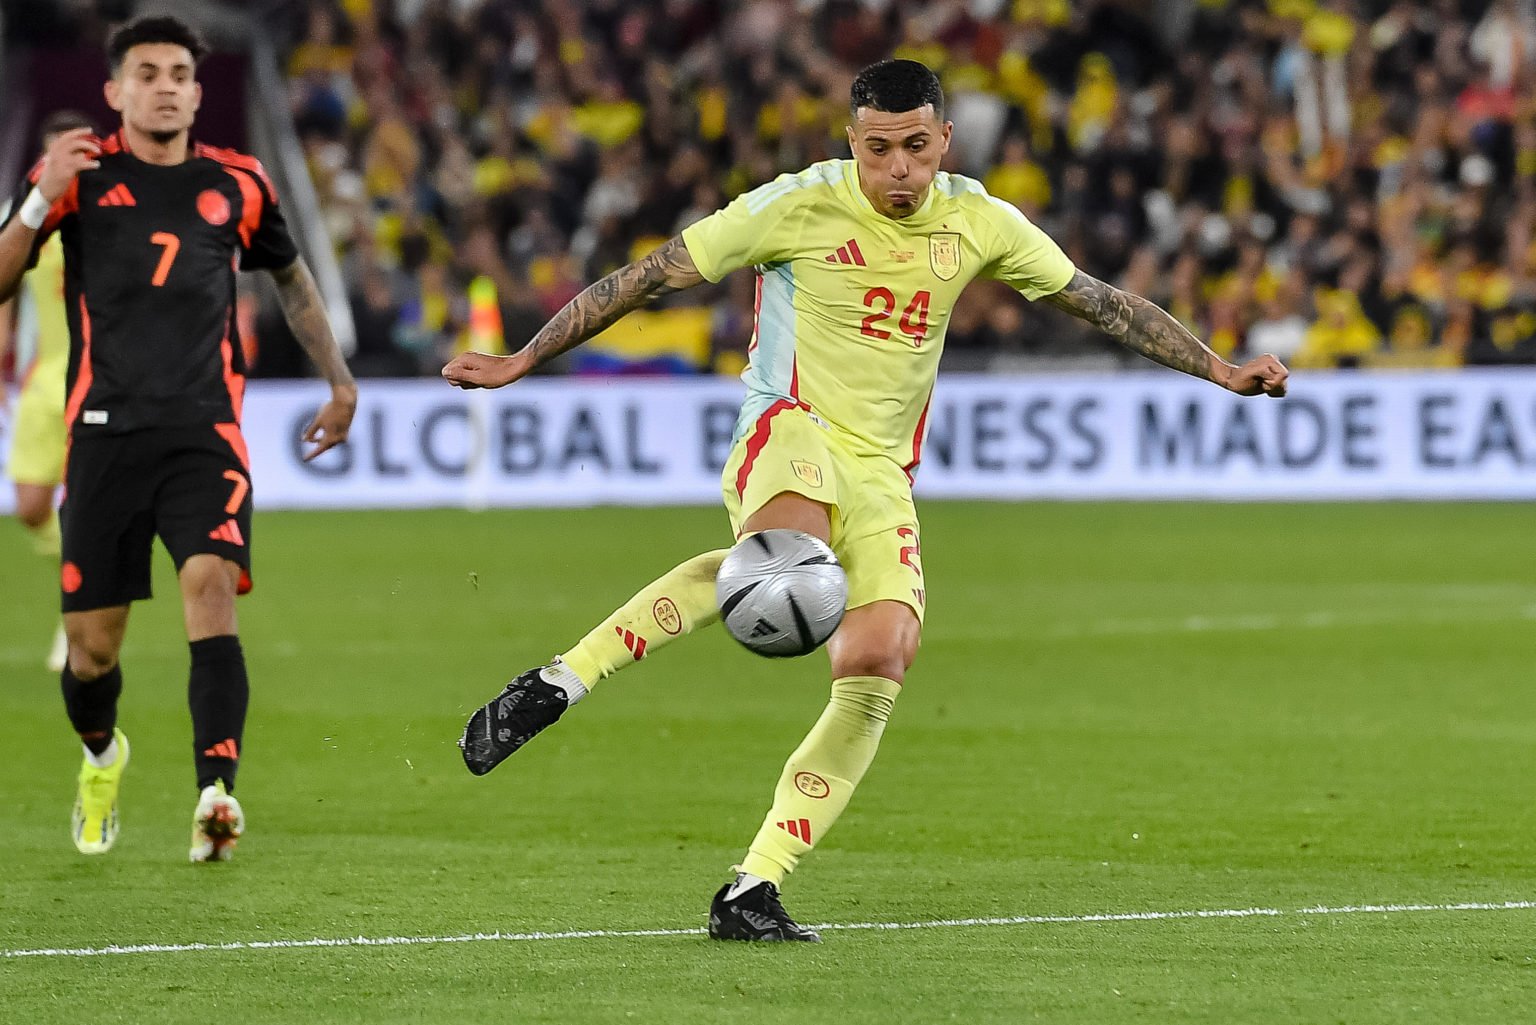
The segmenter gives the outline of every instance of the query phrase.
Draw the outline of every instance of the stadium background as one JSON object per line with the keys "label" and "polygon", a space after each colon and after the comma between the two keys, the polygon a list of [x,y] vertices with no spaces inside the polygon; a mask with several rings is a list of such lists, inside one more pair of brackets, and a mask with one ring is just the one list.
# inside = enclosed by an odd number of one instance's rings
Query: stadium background
{"label": "stadium background", "polygon": [[[514,350],[580,289],[744,190],[809,161],[845,153],[846,92],[856,67],[884,52],[921,58],[940,71],[958,131],[948,162],[1036,218],[1086,271],[1153,298],[1229,358],[1273,351],[1298,371],[1290,403],[1246,405],[1161,375],[1089,327],[986,281],[969,288],[949,326],[930,448],[918,490],[929,497],[1528,498],[1536,495],[1536,409],[1524,365],[1536,361],[1536,116],[1527,88],[1535,38],[1530,3],[942,2],[565,3],[290,1],[266,4],[161,3],[196,20],[220,48],[202,70],[208,104],[195,130],[210,142],[253,148],[273,173],[357,376],[419,381],[364,390],[354,450],[306,467],[288,435],[316,394],[304,364],[262,276],[243,277],[241,332],[255,379],[246,413],[265,507],[712,502],[718,405],[732,403],[751,328],[753,286],[746,272],[663,300],[546,367],[523,388],[470,401],[442,389],[434,374],[456,350]],[[77,105],[112,123],[99,95],[100,37],[127,5],[12,1],[0,174],[28,165],[35,123],[51,108]],[[1491,378],[1443,372],[1488,366]]]}
{"label": "stadium background", "polygon": [[[255,692],[240,790],[252,827],[228,872],[186,866],[185,644],[166,559],[125,647],[124,723],[135,744],[121,842],[108,859],[74,858],[65,837],[75,749],[40,661],[53,621],[53,579],[16,530],[0,531],[0,863],[0,1007],[23,1022],[554,1022],[1114,1022],[1519,1022],[1536,998],[1530,754],[1536,740],[1528,505],[1506,503],[924,502],[924,562],[933,602],[913,679],[859,799],[792,884],[789,907],[808,922],[908,924],[1039,915],[1010,925],[839,932],[805,956],[704,945],[697,934],[435,943],[474,935],[701,928],[705,900],[756,825],[774,775],[825,699],[824,663],[755,660],[713,630],[632,669],[493,777],[470,780],[452,745],[465,716],[507,677],[580,633],[641,582],[725,536],[717,508],[273,510],[278,483],[258,480],[258,586],[240,610]],[[1394,458],[1415,468],[1406,494],[1536,496],[1532,388],[1532,356],[1532,24],[1529,4],[641,2],[92,3],[9,0],[6,12],[0,172],[21,174],[41,115],[67,102],[102,117],[100,38],[129,9],[180,12],[215,39],[199,136],[256,150],[273,173],[361,376],[364,400],[349,457],[368,479],[301,477],[285,483],[357,505],[430,497],[455,462],[457,408],[534,411],[559,428],[542,452],[591,462],[590,423],[618,468],[664,462],[664,438],[627,429],[630,395],[666,428],[666,394],[730,396],[751,320],[749,276],[671,299],[644,331],[618,332],[518,389],[467,400],[430,377],[456,347],[516,346],[583,283],[777,170],[838,154],[847,82],[861,62],[899,51],[940,67],[959,128],[953,162],[1038,218],[1086,269],[1154,297],[1223,351],[1276,351],[1299,369],[1286,402],[1227,403],[1216,389],[1135,363],[1067,318],[979,284],[952,325],[945,360],[957,410],[923,475],[938,482],[963,469],[1027,487],[1118,443],[1106,413],[1081,406],[1129,394],[1130,469],[1187,495],[1326,471],[1379,499]],[[320,396],[254,277],[241,324],[255,367],[257,473],[290,456],[294,421]],[[559,475],[531,482],[511,472],[499,500],[461,480],[447,506],[588,500]],[[73,957],[118,943],[245,946]],[[253,944],[354,938],[401,945],[269,949]],[[1056,464],[1038,468],[1032,426],[1055,441]]]}
{"label": "stadium background", "polygon": [[[1536,128],[1529,88],[1536,24],[1524,0],[1409,2],[980,0],[897,4],[877,0],[592,2],[477,0],[319,0],[268,4],[180,4],[225,50],[197,131],[221,142],[248,143],[239,85],[252,23],[275,47],[284,95],[357,330],[356,371],[372,377],[433,373],[456,348],[514,349],[578,290],[743,191],[811,161],[845,154],[846,90],[858,66],[888,53],[922,59],[940,72],[959,131],[946,168],[977,177],[1044,226],[1086,271],[1157,300],[1225,356],[1270,350],[1298,367],[1439,367],[1536,362]],[[685,293],[550,369],[550,373],[735,373],[741,366],[753,299],[747,274]],[[1128,361],[1090,330],[1027,304],[1003,287],[977,283],[957,312],[946,343],[947,367],[986,370],[1074,364],[1108,368]],[[8,121],[6,154],[15,165],[40,114],[71,101],[108,121],[91,73],[25,76],[26,58],[85,71],[98,57],[107,19],[129,5],[12,0],[7,32],[24,60],[8,62],[33,116]],[[270,307],[245,323],[257,376],[301,376],[303,365]]]}

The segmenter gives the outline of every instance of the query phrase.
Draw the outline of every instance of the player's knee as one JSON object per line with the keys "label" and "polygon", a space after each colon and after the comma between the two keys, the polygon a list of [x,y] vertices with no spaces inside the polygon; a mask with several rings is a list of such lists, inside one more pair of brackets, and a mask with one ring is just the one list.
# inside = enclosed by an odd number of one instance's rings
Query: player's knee
{"label": "player's knee", "polygon": [[880,677],[901,683],[915,658],[916,642],[907,643],[901,638],[865,636],[842,646],[833,661],[834,677],[869,676]]}
{"label": "player's knee", "polygon": [[850,611],[828,647],[835,678],[854,676],[878,676],[901,683],[916,657],[921,631],[920,622],[910,608],[895,602],[882,601]]}
{"label": "player's knee", "polygon": [[68,638],[69,644],[68,662],[72,675],[83,682],[90,682],[106,674],[117,664],[119,656],[119,641],[109,630],[70,630]]}
{"label": "player's knee", "polygon": [[53,514],[52,507],[47,497],[35,498],[28,496],[18,495],[16,507],[16,515],[20,522],[29,530],[36,530],[47,524]]}
{"label": "player's knee", "polygon": [[180,585],[185,602],[190,606],[216,607],[233,604],[237,592],[238,580],[238,568],[222,559],[199,556],[187,562],[180,574]]}

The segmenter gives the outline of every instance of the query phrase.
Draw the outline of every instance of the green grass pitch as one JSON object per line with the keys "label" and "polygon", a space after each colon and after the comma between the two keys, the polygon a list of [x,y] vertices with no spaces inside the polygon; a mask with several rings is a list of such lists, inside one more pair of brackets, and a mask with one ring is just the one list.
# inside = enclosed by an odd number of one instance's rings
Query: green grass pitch
{"label": "green grass pitch", "polygon": [[[605,684],[555,728],[484,780],[467,775],[453,746],[465,715],[514,673],[564,647],[645,581],[726,536],[718,510],[259,514],[257,590],[241,607],[254,693],[240,788],[250,827],[234,863],[195,867],[184,860],[193,795],[179,604],[162,555],[157,598],[132,613],[121,720],[133,742],[118,848],[102,859],[77,856],[66,835],[77,753],[53,679],[38,667],[49,636],[52,578],[9,523],[0,539],[0,1021],[29,1025],[737,1022],[764,1025],[960,1022],[1517,1023],[1536,1007],[1536,909],[1299,913],[1302,908],[1536,901],[1536,589],[1532,511],[1519,505],[928,504],[922,511],[930,609],[924,645],[874,767],[844,818],[786,888],[786,906],[806,923],[907,923],[1039,915],[1064,921],[880,931],[830,930],[817,948],[712,944],[696,934],[293,948],[249,947],[264,940],[701,929],[708,900],[758,825],[783,760],[821,710],[827,683],[822,656],[781,664],[749,656],[717,629],[674,646]],[[93,956],[13,956],[15,951],[194,942],[245,947]],[[1086,915],[1268,908],[1279,915],[1088,921]]]}

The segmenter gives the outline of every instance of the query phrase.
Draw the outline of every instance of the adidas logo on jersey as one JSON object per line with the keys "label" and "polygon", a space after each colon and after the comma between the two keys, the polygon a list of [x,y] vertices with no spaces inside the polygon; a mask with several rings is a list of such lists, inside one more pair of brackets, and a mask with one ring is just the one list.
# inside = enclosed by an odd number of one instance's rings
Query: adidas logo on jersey
{"label": "adidas logo on jersey", "polygon": [[849,239],[844,245],[839,247],[835,252],[826,256],[824,261],[832,263],[840,263],[845,265],[868,266],[855,239]]}
{"label": "adidas logo on jersey", "polygon": [[136,206],[136,200],[125,184],[119,183],[105,193],[98,201],[98,206]]}

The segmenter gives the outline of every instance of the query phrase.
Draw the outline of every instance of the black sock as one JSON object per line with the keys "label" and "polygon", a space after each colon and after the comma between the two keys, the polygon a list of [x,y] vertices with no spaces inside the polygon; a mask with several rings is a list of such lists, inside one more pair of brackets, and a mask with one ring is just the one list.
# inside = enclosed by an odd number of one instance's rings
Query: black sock
{"label": "black sock", "polygon": [[198,790],[222,780],[228,792],[233,792],[249,696],[249,686],[242,649],[237,635],[223,635],[190,642],[191,662],[188,695],[194,733],[194,750]]}
{"label": "black sock", "polygon": [[61,674],[61,688],[68,715],[72,725],[90,751],[97,756],[105,751],[112,741],[117,718],[117,702],[122,690],[122,677],[119,665],[115,665],[106,674],[92,681],[82,681],[76,678],[67,663]]}

